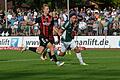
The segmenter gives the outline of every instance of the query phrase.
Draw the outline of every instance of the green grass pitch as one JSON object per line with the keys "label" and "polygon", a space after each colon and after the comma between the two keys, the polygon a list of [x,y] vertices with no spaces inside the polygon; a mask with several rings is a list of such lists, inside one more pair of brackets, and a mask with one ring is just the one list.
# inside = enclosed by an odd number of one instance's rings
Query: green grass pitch
{"label": "green grass pitch", "polygon": [[83,54],[82,55],[85,61],[85,62],[89,64],[88,66],[81,66],[76,58],[75,54],[69,55],[65,55],[65,57],[57,57],[61,60],[65,62],[65,65],[61,67],[56,66],[55,63],[50,61],[49,59],[45,61],[41,61],[39,58],[39,55],[29,51],[22,53],[19,51],[6,51],[0,51],[0,80],[120,80],[120,50],[90,50],[82,51]]}

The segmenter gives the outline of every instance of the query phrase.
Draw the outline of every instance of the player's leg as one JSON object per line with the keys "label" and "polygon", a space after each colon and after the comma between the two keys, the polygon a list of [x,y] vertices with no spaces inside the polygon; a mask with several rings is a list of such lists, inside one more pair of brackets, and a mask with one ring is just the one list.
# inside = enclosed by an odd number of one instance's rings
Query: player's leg
{"label": "player's leg", "polygon": [[48,39],[43,36],[39,36],[40,44],[42,46],[46,48],[49,48],[50,50],[51,56],[54,61],[54,63],[55,61],[58,66],[62,66],[64,63],[65,62],[61,62],[57,60],[57,58],[54,53],[54,46]]}
{"label": "player's leg", "polygon": [[50,53],[50,56],[55,60],[53,61],[57,62],[57,59],[54,53],[54,47],[52,43],[51,45],[50,41],[47,45],[47,48],[51,49],[50,50],[51,55]]}
{"label": "player's leg", "polygon": [[47,45],[47,48],[51,49],[50,50],[51,56],[54,62],[57,62],[55,63],[59,66],[61,66],[65,63],[63,62],[58,61],[56,56],[54,52],[54,45],[49,42]]}
{"label": "player's leg", "polygon": [[47,58],[46,56],[47,50],[46,52],[47,48],[47,44],[49,43],[48,39],[43,36],[44,35],[39,35],[40,45],[40,46],[44,47],[44,51],[41,53],[40,51],[41,55],[41,59],[44,60],[48,59]]}
{"label": "player's leg", "polygon": [[31,47],[30,46],[28,50],[33,51],[31,52],[36,52],[37,48]]}
{"label": "player's leg", "polygon": [[47,53],[49,57],[52,62],[52,58],[51,53],[49,48],[46,48],[42,54],[41,57],[44,57],[42,58],[47,59],[47,55],[46,57]]}
{"label": "player's leg", "polygon": [[69,43],[61,42],[61,50],[57,50],[56,48],[55,53],[55,54],[59,56],[65,56],[67,48],[69,47]]}
{"label": "player's leg", "polygon": [[[52,55],[50,54],[52,54],[49,48],[46,48],[44,54],[43,52],[43,57],[45,57],[48,52],[48,55],[51,61],[54,61],[52,59]],[[55,45],[55,40],[56,39],[52,38],[50,40],[49,38],[48,44],[50,41],[51,45],[53,45],[55,48],[54,43]]]}
{"label": "player's leg", "polygon": [[44,55],[45,57],[48,52],[48,55],[51,61],[52,61],[52,57],[51,52],[49,48],[46,48],[45,53],[44,52],[43,57]]}
{"label": "player's leg", "polygon": [[45,51],[46,50],[45,47],[41,46],[39,46],[36,51],[37,53],[41,55],[41,57],[40,55],[41,60],[46,60],[47,58],[45,55],[43,58],[43,54]]}
{"label": "player's leg", "polygon": [[24,46],[22,47],[21,48],[21,52],[23,52],[27,50],[29,50],[33,52],[36,52],[37,48],[38,47],[30,47]]}
{"label": "player's leg", "polygon": [[70,46],[67,48],[66,54],[72,55],[71,54],[72,52]]}
{"label": "player's leg", "polygon": [[[46,48],[43,54],[43,57],[46,57],[47,52],[48,54],[48,55],[51,61],[52,61],[52,57],[51,52],[49,48]],[[54,38],[50,40],[49,39],[48,44],[50,42],[52,46],[54,43]]]}
{"label": "player's leg", "polygon": [[81,65],[86,65],[88,64],[84,63],[81,53],[79,47],[78,48],[74,40],[72,40],[71,45],[70,47],[72,47],[70,48],[74,50],[79,61]]}
{"label": "player's leg", "polygon": [[42,54],[41,57],[44,57],[42,58],[47,59],[46,53],[47,55],[48,51],[47,53],[47,47]]}

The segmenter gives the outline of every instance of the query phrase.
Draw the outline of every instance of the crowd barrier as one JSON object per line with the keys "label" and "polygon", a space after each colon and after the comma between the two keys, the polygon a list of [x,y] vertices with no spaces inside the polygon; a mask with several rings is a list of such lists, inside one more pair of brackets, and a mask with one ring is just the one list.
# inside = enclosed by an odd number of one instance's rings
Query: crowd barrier
{"label": "crowd barrier", "polygon": [[[120,36],[75,36],[74,41],[75,39],[76,44],[80,47],[91,48],[120,48]],[[11,49],[15,50],[20,48],[24,46],[24,47],[28,46],[26,47],[39,47],[40,42],[39,41],[39,37],[37,36],[12,36],[8,37],[0,37],[0,50],[5,49]],[[56,47],[60,47],[61,45],[59,44],[57,45],[56,46]],[[57,40],[57,37],[54,38]]]}

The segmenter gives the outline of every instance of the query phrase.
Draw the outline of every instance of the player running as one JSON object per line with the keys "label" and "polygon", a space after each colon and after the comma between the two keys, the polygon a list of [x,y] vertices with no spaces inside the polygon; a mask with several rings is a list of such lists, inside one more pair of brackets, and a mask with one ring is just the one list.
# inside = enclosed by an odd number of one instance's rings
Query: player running
{"label": "player running", "polygon": [[56,54],[60,56],[64,56],[66,51],[68,50],[66,49],[70,47],[72,51],[73,50],[74,50],[77,57],[81,65],[88,65],[85,63],[84,62],[82,57],[81,54],[79,47],[77,47],[76,42],[75,44],[73,32],[76,27],[77,21],[77,14],[75,12],[71,12],[69,16],[70,18],[70,20],[65,22],[59,31],[59,35],[62,36],[61,39],[61,50],[60,51],[56,51]]}
{"label": "player running", "polygon": [[50,54],[49,55],[52,60],[55,61],[58,66],[62,66],[64,63],[65,62],[61,62],[57,60],[57,58],[54,53],[54,47],[53,42],[54,44],[53,30],[53,24],[54,24],[52,20],[52,18],[49,14],[49,8],[47,4],[44,4],[42,9],[43,11],[43,13],[41,17],[37,19],[36,23],[39,23],[40,25],[40,31],[39,29],[40,36],[39,34],[40,46],[37,48],[29,47],[29,51],[30,49],[31,51],[39,53],[39,54],[43,56],[41,56],[42,61],[43,60],[45,59],[45,56],[44,56],[41,54],[45,52],[44,51],[48,48],[50,49]]}

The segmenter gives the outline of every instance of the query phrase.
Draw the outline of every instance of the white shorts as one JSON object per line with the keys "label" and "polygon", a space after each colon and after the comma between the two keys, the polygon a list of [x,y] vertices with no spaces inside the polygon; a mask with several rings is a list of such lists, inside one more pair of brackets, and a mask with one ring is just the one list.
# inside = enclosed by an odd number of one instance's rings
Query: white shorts
{"label": "white shorts", "polygon": [[71,49],[75,49],[77,46],[77,45],[73,39],[71,42],[61,42],[61,52],[64,52],[62,53],[66,52],[66,51],[68,48],[69,46]]}

